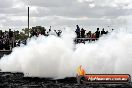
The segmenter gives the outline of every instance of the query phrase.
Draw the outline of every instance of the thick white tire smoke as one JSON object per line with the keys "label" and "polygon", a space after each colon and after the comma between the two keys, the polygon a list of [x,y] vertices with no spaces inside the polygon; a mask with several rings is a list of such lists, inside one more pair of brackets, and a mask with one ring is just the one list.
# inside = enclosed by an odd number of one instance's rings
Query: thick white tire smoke
{"label": "thick white tire smoke", "polygon": [[87,73],[104,73],[108,74],[113,73],[119,74],[117,73],[127,73],[132,75],[132,68],[131,70],[132,64],[132,34],[128,33],[119,32],[117,33],[112,33],[99,39],[98,41],[91,43],[81,44],[75,45],[73,41],[73,40],[75,36],[74,32],[69,29],[67,29],[68,31],[63,31],[63,37],[59,38],[55,36],[43,37],[45,36],[40,36],[36,39],[35,37],[29,40],[27,45],[25,46],[18,47],[13,49],[13,51],[10,55],[2,57],[0,61],[0,69],[3,71],[19,72],[23,72],[26,76],[33,76],[44,77],[59,78],[72,76],[76,76],[76,70],[79,65],[82,65],[85,69]]}

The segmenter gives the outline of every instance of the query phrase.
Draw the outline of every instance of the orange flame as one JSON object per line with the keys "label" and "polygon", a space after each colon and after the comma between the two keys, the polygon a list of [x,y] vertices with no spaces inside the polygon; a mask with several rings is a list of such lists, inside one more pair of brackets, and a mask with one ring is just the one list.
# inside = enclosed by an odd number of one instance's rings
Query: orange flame
{"label": "orange flame", "polygon": [[83,70],[82,66],[81,64],[78,68],[78,75],[80,76],[84,76],[86,73],[84,69]]}

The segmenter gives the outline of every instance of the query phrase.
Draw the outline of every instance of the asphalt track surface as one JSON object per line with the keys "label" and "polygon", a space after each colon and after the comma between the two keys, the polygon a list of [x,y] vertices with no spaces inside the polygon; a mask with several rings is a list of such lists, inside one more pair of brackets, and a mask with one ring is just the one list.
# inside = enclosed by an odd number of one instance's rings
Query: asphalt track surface
{"label": "asphalt track surface", "polygon": [[45,78],[29,77],[23,77],[25,76],[21,73],[17,73],[5,72],[0,72],[0,88],[132,88],[132,86],[127,84],[119,85],[121,84],[116,85],[100,84],[88,84],[90,85],[84,84],[77,84],[76,79],[75,77],[66,78],[57,80],[49,79],[50,78]]}

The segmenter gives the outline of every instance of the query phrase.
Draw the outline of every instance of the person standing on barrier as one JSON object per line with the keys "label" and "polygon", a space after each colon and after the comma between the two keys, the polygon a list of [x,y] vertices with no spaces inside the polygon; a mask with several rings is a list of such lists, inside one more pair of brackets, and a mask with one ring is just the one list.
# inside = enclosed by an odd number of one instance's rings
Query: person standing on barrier
{"label": "person standing on barrier", "polygon": [[82,28],[81,31],[81,38],[85,38],[85,31],[87,31]]}
{"label": "person standing on barrier", "polygon": [[105,34],[107,33],[104,31],[104,27],[101,32],[101,36]]}
{"label": "person standing on barrier", "polygon": [[76,32],[77,36],[77,38],[80,38],[80,28],[77,24],[76,26],[77,28],[75,32]]}
{"label": "person standing on barrier", "polygon": [[97,40],[100,36],[100,32],[98,27],[96,32],[95,32]]}

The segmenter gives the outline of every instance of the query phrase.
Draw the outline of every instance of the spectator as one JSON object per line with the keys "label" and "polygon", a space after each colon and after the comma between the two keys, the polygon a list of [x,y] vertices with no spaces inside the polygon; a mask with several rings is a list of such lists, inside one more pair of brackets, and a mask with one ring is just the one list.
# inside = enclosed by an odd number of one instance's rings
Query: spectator
{"label": "spectator", "polygon": [[12,32],[10,28],[9,31],[9,39],[12,39],[13,37],[13,30]]}
{"label": "spectator", "polygon": [[81,31],[81,37],[84,38],[85,38],[85,31],[87,31],[82,28]]}
{"label": "spectator", "polygon": [[89,37],[88,41],[90,42],[91,39],[90,39],[92,35],[91,31],[89,31],[86,35],[88,39]]}
{"label": "spectator", "polygon": [[92,37],[91,35],[92,41],[94,41],[96,40],[96,33],[92,33]]}
{"label": "spectator", "polygon": [[98,27],[96,33],[95,31],[96,37],[97,38],[101,37],[100,36],[100,32]]}
{"label": "spectator", "polygon": [[46,30],[44,27],[41,29],[41,35],[46,35],[46,32],[45,34]]}
{"label": "spectator", "polygon": [[101,32],[101,35],[106,34],[105,30],[104,32],[104,27]]}
{"label": "spectator", "polygon": [[87,38],[91,38],[91,32],[90,30],[87,34]]}
{"label": "spectator", "polygon": [[54,30],[59,38],[62,32],[61,30],[58,30],[58,32],[55,30]]}
{"label": "spectator", "polygon": [[75,32],[76,32],[77,36],[77,38],[80,38],[80,28],[77,24],[76,26],[77,28]]}
{"label": "spectator", "polygon": [[10,46],[9,39],[5,39],[5,44],[4,42],[5,46],[4,44],[5,48],[4,46],[5,50],[10,50]]}
{"label": "spectator", "polygon": [[36,36],[37,38],[37,29],[34,29],[33,32],[33,36]]}
{"label": "spectator", "polygon": [[110,32],[106,31],[106,35],[107,34]]}
{"label": "spectator", "polygon": [[3,34],[1,29],[0,31],[0,39],[2,39]]}
{"label": "spectator", "polygon": [[0,41],[0,50],[3,50],[3,42],[1,38]]}

